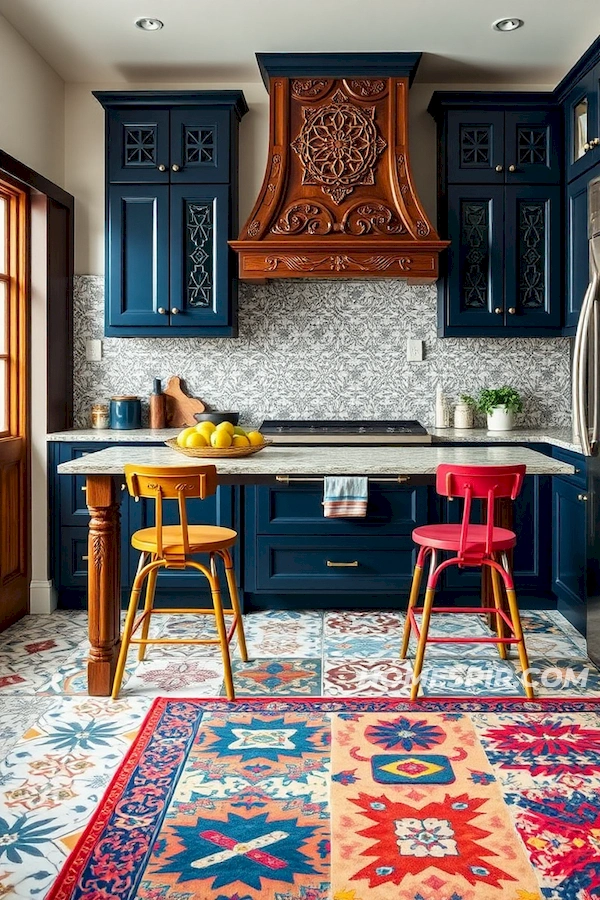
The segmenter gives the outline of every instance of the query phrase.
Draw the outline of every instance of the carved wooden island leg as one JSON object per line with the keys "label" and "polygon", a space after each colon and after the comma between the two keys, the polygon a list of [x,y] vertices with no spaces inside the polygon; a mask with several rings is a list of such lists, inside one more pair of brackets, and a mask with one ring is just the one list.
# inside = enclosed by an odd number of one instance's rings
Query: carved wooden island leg
{"label": "carved wooden island leg", "polygon": [[90,650],[88,662],[88,693],[93,696],[110,696],[120,643],[120,483],[111,476],[92,476],[87,476],[86,498],[90,514],[88,548],[88,613]]}

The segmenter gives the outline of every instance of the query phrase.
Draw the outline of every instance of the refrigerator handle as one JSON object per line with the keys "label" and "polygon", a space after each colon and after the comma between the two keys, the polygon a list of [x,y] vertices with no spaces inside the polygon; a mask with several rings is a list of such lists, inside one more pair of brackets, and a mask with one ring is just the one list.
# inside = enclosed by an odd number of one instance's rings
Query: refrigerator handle
{"label": "refrigerator handle", "polygon": [[574,409],[580,443],[584,456],[590,456],[592,452],[587,413],[587,401],[586,379],[589,363],[588,354],[590,331],[590,325],[598,284],[598,275],[595,271],[593,277],[586,291],[579,319],[575,345],[573,371]]}

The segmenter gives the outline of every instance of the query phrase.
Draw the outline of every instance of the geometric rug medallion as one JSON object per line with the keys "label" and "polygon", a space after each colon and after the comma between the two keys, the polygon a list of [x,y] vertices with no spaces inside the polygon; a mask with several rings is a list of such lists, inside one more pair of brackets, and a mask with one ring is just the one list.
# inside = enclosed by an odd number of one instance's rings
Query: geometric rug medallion
{"label": "geometric rug medallion", "polygon": [[117,896],[123,900],[500,900],[598,900],[600,894],[600,707],[592,701],[484,701],[318,700],[243,699],[231,704],[221,700],[158,699],[85,831],[48,896],[49,900],[106,900]]}

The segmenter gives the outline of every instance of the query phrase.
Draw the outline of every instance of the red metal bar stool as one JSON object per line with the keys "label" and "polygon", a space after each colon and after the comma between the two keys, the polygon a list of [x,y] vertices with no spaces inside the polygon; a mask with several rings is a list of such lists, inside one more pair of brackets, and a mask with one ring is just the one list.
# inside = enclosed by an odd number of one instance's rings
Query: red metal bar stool
{"label": "red metal bar stool", "polygon": [[[411,631],[415,634],[418,642],[413,671],[411,699],[417,699],[426,643],[496,643],[501,659],[507,658],[507,645],[516,644],[523,673],[523,681],[527,697],[534,698],[533,688],[527,674],[529,666],[512,575],[510,570],[507,551],[516,545],[516,535],[512,530],[494,526],[494,502],[500,498],[509,498],[514,501],[521,489],[526,469],[525,465],[505,466],[459,466],[443,464],[436,469],[436,489],[439,494],[450,498],[461,497],[465,500],[462,523],[420,526],[413,531],[413,539],[420,547],[414,572],[403,635],[401,658],[406,658]],[[491,570],[494,601],[494,608],[480,607],[433,607],[436,586],[442,572],[453,564],[460,568],[488,566]],[[431,613],[446,613],[491,614],[495,616],[498,635],[494,637],[428,637]],[[487,500],[487,524],[473,524],[470,520],[473,499]],[[430,567],[423,607],[417,608],[423,565],[430,555]],[[503,609],[501,587],[502,580],[505,585],[510,618]],[[439,550],[453,552],[455,555],[437,564]],[[421,628],[417,622],[417,613],[422,613]],[[504,636],[504,625],[511,635]]]}

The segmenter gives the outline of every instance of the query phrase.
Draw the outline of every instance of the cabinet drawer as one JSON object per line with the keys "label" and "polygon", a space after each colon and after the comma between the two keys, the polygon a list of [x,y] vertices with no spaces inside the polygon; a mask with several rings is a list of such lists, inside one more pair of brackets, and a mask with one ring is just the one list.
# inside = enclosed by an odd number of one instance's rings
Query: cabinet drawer
{"label": "cabinet drawer", "polygon": [[83,558],[88,556],[88,529],[84,527],[78,528],[62,528],[60,534],[60,587],[77,588],[87,589],[88,560]]}
{"label": "cabinet drawer", "polygon": [[410,535],[415,527],[427,521],[427,487],[385,486],[372,483],[369,487],[369,502],[366,516],[358,518],[325,518],[323,514],[323,486],[319,484],[296,484],[258,487],[254,491],[256,533],[261,534],[346,534],[350,535],[387,534]]}
{"label": "cabinet drawer", "polygon": [[[259,536],[257,540],[256,591],[324,592],[408,591],[415,559],[415,551],[410,537],[387,538],[373,537],[350,538],[333,536],[317,541],[308,537]],[[334,564],[351,563],[343,566]]]}
{"label": "cabinet drawer", "polygon": [[[60,501],[60,524],[68,526],[87,526],[89,519],[85,490],[86,476],[62,476],[57,476]],[[60,463],[78,459],[86,455],[106,448],[111,445],[107,443],[81,444],[76,443],[70,444],[65,443],[60,445],[58,452],[58,458]]]}

